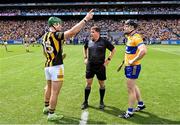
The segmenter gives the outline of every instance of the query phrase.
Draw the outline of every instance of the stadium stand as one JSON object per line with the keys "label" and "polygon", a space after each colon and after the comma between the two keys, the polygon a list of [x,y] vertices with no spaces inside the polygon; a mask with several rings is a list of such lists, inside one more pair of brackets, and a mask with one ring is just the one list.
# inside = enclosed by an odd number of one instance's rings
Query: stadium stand
{"label": "stadium stand", "polygon": [[[0,35],[1,41],[5,39],[11,41],[20,41],[16,43],[22,43],[23,36],[27,35],[31,38],[34,37],[38,40],[40,40],[42,35],[48,28],[46,24],[47,18],[53,15],[58,16],[66,22],[63,25],[64,30],[68,29],[78,22],[85,13],[91,9],[89,8],[94,8],[95,16],[94,20],[89,23],[75,38],[78,39],[79,43],[83,43],[89,35],[89,30],[92,25],[99,25],[102,29],[102,35],[117,44],[123,44],[123,22],[128,18],[132,18],[137,20],[140,26],[138,31],[141,32],[144,38],[147,43],[159,43],[164,40],[180,40],[179,33],[180,35],[180,21],[179,17],[180,13],[179,1],[144,1],[146,2],[138,1],[132,1],[134,0],[124,2],[120,1],[90,2],[83,2],[79,0],[79,4],[74,5],[73,1],[68,1],[64,3],[60,2],[55,6],[54,4],[58,1],[54,1],[41,7],[39,6],[42,4],[39,0],[38,3],[30,1],[27,3],[22,2],[24,1],[19,1],[18,6],[12,2],[11,3],[7,1],[4,3],[0,2]],[[68,43],[73,43],[73,40],[68,40]],[[5,5],[10,7],[7,9]],[[81,6],[85,4],[87,6]],[[137,5],[140,3],[142,5]]]}

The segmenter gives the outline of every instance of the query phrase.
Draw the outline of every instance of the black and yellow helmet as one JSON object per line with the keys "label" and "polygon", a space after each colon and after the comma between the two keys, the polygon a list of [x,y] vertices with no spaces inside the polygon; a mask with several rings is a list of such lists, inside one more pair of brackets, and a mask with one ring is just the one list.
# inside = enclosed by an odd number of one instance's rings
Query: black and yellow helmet
{"label": "black and yellow helmet", "polygon": [[135,28],[139,27],[138,26],[137,22],[134,20],[128,19],[130,20],[125,21],[125,25],[133,26]]}
{"label": "black and yellow helmet", "polygon": [[53,25],[58,23],[62,24],[62,20],[60,18],[56,17],[50,17],[48,20],[48,26],[53,26]]}

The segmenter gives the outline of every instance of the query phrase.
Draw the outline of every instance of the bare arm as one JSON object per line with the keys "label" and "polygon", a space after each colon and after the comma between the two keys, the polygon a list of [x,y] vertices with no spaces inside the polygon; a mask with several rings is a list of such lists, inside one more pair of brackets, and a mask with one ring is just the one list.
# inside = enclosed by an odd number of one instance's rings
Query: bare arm
{"label": "bare arm", "polygon": [[88,48],[85,48],[84,46],[83,53],[84,59],[84,63],[87,64],[88,60]]}
{"label": "bare arm", "polygon": [[105,66],[107,66],[111,60],[116,51],[115,47],[110,53],[107,59],[105,60],[104,65]]}
{"label": "bare arm", "polygon": [[86,16],[85,16],[83,20],[82,20],[74,26],[69,30],[64,32],[64,36],[65,40],[67,38],[69,38],[75,35],[79,32],[80,32],[80,30],[84,27],[86,22],[93,18],[93,12],[92,14],[93,10],[92,8],[92,10],[88,12]]}
{"label": "bare arm", "polygon": [[108,57],[110,60],[111,60],[114,55],[116,51],[116,48],[114,48],[110,53]]}
{"label": "bare arm", "polygon": [[139,60],[142,59],[147,52],[147,49],[145,45],[144,44],[138,47],[139,51],[137,55],[133,60],[129,60],[129,63],[130,65]]}
{"label": "bare arm", "polygon": [[83,52],[84,59],[87,59],[87,53],[88,49],[84,47]]}

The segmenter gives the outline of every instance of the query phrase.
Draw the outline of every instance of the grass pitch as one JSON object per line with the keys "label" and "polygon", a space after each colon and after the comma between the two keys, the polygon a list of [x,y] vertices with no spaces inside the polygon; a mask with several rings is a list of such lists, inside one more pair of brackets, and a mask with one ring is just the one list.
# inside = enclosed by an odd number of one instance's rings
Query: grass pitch
{"label": "grass pitch", "polygon": [[[117,46],[117,52],[107,68],[107,73],[106,90],[105,101],[106,107],[104,111],[98,110],[99,102],[99,96],[98,83],[95,77],[89,100],[90,107],[88,110],[89,114],[87,122],[89,124],[164,124],[180,124],[180,69],[180,46],[158,45],[156,46],[148,46],[148,52],[143,61],[142,62],[142,70],[138,80],[138,84],[141,90],[143,99],[147,107],[143,112],[135,113],[134,117],[128,120],[119,118],[117,116],[127,109],[127,98],[128,100],[127,92],[123,70],[118,73],[115,71],[123,58],[125,46]],[[47,122],[46,116],[41,113],[44,105],[43,100],[43,89],[45,85],[44,66],[45,59],[42,53],[42,47],[30,47],[30,53],[26,53],[24,47],[21,45],[9,45],[8,48],[9,52],[6,52],[4,47],[0,45],[0,124],[54,124],[54,122]],[[83,46],[74,46],[68,45],[63,47],[67,56],[64,62],[65,66],[65,80],[58,101],[56,112],[64,115],[63,119],[55,123],[66,124],[79,124],[82,112],[80,108],[84,97],[85,77],[85,66],[83,62],[82,50]]]}

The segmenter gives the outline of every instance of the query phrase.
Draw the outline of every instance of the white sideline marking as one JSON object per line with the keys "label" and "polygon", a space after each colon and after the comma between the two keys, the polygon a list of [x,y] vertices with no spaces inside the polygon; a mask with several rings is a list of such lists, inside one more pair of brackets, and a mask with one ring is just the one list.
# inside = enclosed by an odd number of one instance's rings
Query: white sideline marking
{"label": "white sideline marking", "polygon": [[163,52],[176,55],[180,56],[180,54],[178,53],[173,52],[166,49],[156,48],[152,48],[152,49]]}
{"label": "white sideline marking", "polygon": [[79,123],[79,125],[86,125],[88,120],[89,112],[86,110],[82,112],[81,115],[81,119]]}

